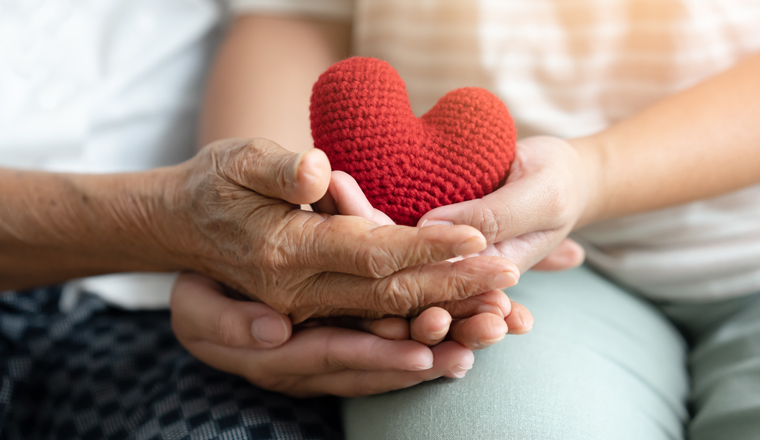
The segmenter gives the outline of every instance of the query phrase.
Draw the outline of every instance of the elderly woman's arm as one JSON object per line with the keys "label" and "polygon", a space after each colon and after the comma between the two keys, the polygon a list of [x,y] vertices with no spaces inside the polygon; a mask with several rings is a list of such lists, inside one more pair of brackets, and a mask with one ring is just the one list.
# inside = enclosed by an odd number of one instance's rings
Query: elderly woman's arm
{"label": "elderly woman's arm", "polygon": [[161,223],[156,219],[167,216],[169,202],[163,189],[168,185],[166,172],[154,171],[142,173],[113,175],[79,175],[0,169],[0,290],[29,287],[61,282],[73,278],[122,271],[173,271],[183,267],[173,251],[168,249],[165,235],[155,228]]}
{"label": "elderly woman's arm", "polygon": [[4,171],[1,189],[0,234],[3,265],[0,271],[3,289],[62,281],[77,276],[119,271],[188,269],[203,273],[266,303],[299,322],[310,317],[349,314],[373,317],[415,314],[429,303],[468,297],[514,284],[514,264],[501,258],[486,258],[479,261],[450,263],[445,260],[485,248],[484,236],[469,226],[417,228],[378,225],[358,217],[332,216],[301,211],[298,204],[316,202],[326,191],[331,171],[325,155],[316,149],[298,156],[267,140],[231,141],[210,144],[192,159],[181,164],[144,173],[103,176],[58,175]]}

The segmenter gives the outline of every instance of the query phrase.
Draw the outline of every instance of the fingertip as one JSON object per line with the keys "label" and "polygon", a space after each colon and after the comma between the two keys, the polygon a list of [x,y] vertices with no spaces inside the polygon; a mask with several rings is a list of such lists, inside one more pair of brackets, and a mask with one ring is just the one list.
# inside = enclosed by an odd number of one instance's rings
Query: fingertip
{"label": "fingertip", "polygon": [[339,213],[343,215],[349,215],[358,216],[369,220],[374,221],[374,208],[367,199],[359,185],[351,175],[341,171],[332,171],[330,191],[335,201]]}
{"label": "fingertip", "polygon": [[522,311],[522,309],[520,312],[521,316],[521,320],[522,320],[525,326],[526,332],[532,330],[532,329],[534,325],[534,318],[530,312],[526,310]]}
{"label": "fingertip", "polygon": [[471,236],[456,246],[455,249],[457,256],[461,256],[475,254],[484,250],[487,248],[487,241],[481,232],[472,228],[474,231],[469,231]]}
{"label": "fingertip", "polygon": [[513,311],[505,320],[509,329],[509,334],[518,335],[525,334],[531,331],[534,324],[534,319],[532,315],[524,306],[518,305],[513,305]]}
{"label": "fingertip", "polygon": [[285,343],[290,337],[292,333],[292,326],[290,320],[286,317],[282,315],[266,314],[262,316],[255,317],[251,325],[251,333],[261,348],[272,348],[277,347]]}
{"label": "fingertip", "polygon": [[443,220],[431,218],[420,220],[417,225],[421,230],[420,233],[430,238],[438,240],[442,240],[453,245],[452,250],[456,256],[461,256],[475,254],[486,249],[488,245],[485,237],[481,232],[469,225],[454,224],[447,220]]}
{"label": "fingertip", "polygon": [[481,299],[482,303],[476,310],[476,314],[486,313],[490,313],[497,315],[501,318],[504,318],[511,313],[511,302],[502,290],[495,289],[484,293],[475,298]]}
{"label": "fingertip", "polygon": [[304,204],[308,204],[315,203],[325,195],[330,184],[331,172],[331,168],[329,160],[324,152],[318,149],[312,149],[301,153],[296,160],[295,171],[295,180],[298,187],[298,191],[303,199],[297,202]]}
{"label": "fingertip", "polygon": [[579,266],[584,263],[585,257],[585,251],[583,247],[578,243],[570,239],[566,239],[568,247],[568,268],[574,268]]}
{"label": "fingertip", "polygon": [[420,347],[425,349],[417,350],[408,360],[408,365],[405,369],[408,371],[424,371],[432,369],[434,365],[435,359],[432,351],[426,347]]}
{"label": "fingertip", "polygon": [[451,315],[445,310],[439,307],[431,307],[422,312],[419,316],[412,321],[411,328],[412,339],[427,345],[435,345],[445,338],[449,330],[452,320]]}
{"label": "fingertip", "polygon": [[572,269],[581,265],[585,259],[585,251],[580,244],[569,238],[566,238],[543,259],[533,266],[533,270],[550,271],[560,271]]}
{"label": "fingertip", "polygon": [[505,319],[491,313],[483,313],[460,321],[461,323],[452,333],[453,338],[468,348],[474,350],[484,349],[501,341],[506,335],[508,331],[508,325]]}
{"label": "fingertip", "polygon": [[446,341],[436,346],[431,349],[434,355],[435,362],[434,369],[441,371],[445,371],[444,376],[451,378],[461,378],[474,366],[474,355],[473,351],[454,341]]}
{"label": "fingertip", "polygon": [[392,340],[408,340],[410,336],[409,321],[406,319],[393,317],[376,320],[372,320],[369,324],[367,330],[371,333],[382,338]]}
{"label": "fingertip", "polygon": [[466,365],[472,365],[474,362],[474,352],[456,341],[445,341],[438,345],[430,348],[436,362],[436,367],[438,367],[439,360],[442,364],[448,364],[452,366],[459,363]]}

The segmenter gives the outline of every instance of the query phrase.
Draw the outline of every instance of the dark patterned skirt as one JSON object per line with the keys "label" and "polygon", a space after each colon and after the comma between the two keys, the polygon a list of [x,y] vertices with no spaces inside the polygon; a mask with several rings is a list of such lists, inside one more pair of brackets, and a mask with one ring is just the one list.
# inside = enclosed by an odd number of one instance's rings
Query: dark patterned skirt
{"label": "dark patterned skirt", "polygon": [[7,292],[0,295],[0,440],[68,439],[342,439],[339,415],[339,402],[336,398],[296,399],[259,389],[240,378],[208,367],[194,358],[181,346],[172,333],[168,311],[152,312],[131,312],[111,307],[95,296],[84,296],[72,311],[63,314],[58,307],[62,289],[58,286],[21,292]]}

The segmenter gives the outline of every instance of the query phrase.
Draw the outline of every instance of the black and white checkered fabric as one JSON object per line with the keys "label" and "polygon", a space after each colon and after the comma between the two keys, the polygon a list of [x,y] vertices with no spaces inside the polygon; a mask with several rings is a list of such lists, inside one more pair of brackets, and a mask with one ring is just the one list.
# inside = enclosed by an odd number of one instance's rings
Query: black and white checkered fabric
{"label": "black and white checkered fabric", "polygon": [[58,306],[61,290],[59,286],[23,292],[9,292],[0,295],[0,440],[66,439],[199,439],[341,439],[341,433],[337,398],[295,399],[256,388],[238,377],[217,371],[200,363],[181,347],[171,330],[168,312],[129,312],[110,307],[95,296],[87,296],[69,313],[60,313]]}

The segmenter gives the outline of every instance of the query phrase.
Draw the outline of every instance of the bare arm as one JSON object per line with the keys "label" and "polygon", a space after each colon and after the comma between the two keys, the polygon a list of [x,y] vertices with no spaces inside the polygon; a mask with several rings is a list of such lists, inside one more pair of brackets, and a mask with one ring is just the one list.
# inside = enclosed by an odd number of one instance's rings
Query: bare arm
{"label": "bare arm", "polygon": [[584,152],[590,153],[598,177],[597,193],[589,204],[581,223],[645,211],[713,196],[760,182],[760,54],[756,54],[728,71],[704,82],[693,88],[665,99],[640,113],[593,136],[571,142]]}
{"label": "bare arm", "polygon": [[721,194],[760,182],[760,80],[760,54],[756,54],[722,74],[715,76],[692,88],[667,98],[634,116],[592,136],[568,141],[542,136],[525,139],[518,143],[516,158],[505,186],[482,199],[438,208],[427,213],[421,220],[440,220],[473,226],[482,231],[491,245],[487,254],[502,256],[516,262],[522,271],[532,267],[573,230],[597,221],[684,203]]}
{"label": "bare arm", "polygon": [[[112,175],[74,175],[0,169],[0,290],[61,282],[72,278],[123,271],[169,271],[190,268],[189,263],[177,261],[180,251],[162,242],[162,237],[173,232],[158,231],[158,220],[167,217],[166,189],[178,176],[166,179],[167,171]],[[349,26],[309,20],[247,17],[239,19],[233,27],[219,55],[208,90],[201,131],[203,145],[214,139],[236,137],[264,137],[276,139],[294,151],[304,151],[311,146],[308,111],[311,84],[326,67],[348,53]]]}
{"label": "bare arm", "polygon": [[161,172],[112,175],[76,175],[0,169],[0,290],[56,283],[72,278],[121,271],[169,271],[179,269],[178,263],[162,248],[147,220],[160,217],[158,212],[165,209],[160,189],[163,185]]}
{"label": "bare arm", "polygon": [[201,140],[203,144],[219,139],[235,137],[261,137],[273,140],[291,151],[301,152],[312,147],[309,120],[309,103],[312,86],[320,74],[335,62],[349,55],[350,26],[345,24],[298,18],[283,18],[251,15],[238,18],[232,26],[218,54],[207,88],[201,123]]}

